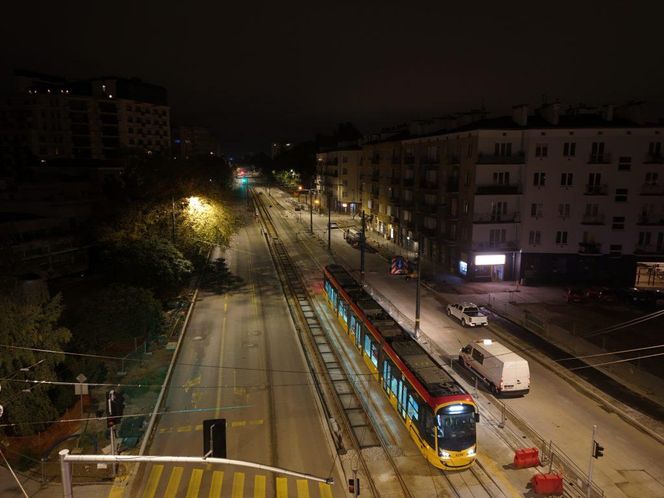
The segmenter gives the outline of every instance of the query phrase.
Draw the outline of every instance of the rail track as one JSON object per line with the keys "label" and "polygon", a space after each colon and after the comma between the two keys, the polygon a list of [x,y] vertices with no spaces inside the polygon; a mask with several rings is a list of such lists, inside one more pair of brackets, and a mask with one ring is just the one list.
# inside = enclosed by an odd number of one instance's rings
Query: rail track
{"label": "rail track", "polygon": [[[317,364],[324,368],[318,370],[310,363],[313,372],[323,377],[317,381],[317,389],[322,383],[333,387],[337,406],[344,415],[342,423],[348,434],[352,435],[351,442],[359,457],[364,471],[370,476],[368,466],[362,455],[361,449],[381,447],[400,485],[404,497],[416,497],[408,487],[395,461],[387,447],[387,443],[373,427],[368,409],[350,381],[325,330],[321,325],[313,306],[312,299],[299,272],[296,268],[272,220],[272,216],[259,195],[252,190],[253,199],[257,208],[262,226],[285,290],[296,306],[295,312],[302,318],[305,325],[301,339],[315,347]],[[454,472],[438,471],[453,495],[458,497],[497,498],[506,496],[493,478],[478,459],[473,467],[464,471]],[[374,495],[379,496],[378,491],[371,479],[367,479]],[[316,266],[320,268],[320,264],[315,260]]]}

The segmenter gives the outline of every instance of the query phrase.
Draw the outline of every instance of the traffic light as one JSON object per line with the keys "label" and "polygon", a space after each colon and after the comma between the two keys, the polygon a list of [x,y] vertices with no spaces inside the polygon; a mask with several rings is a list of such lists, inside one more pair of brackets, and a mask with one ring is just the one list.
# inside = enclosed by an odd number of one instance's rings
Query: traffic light
{"label": "traffic light", "polygon": [[125,404],[124,397],[121,393],[111,389],[107,394],[107,403],[106,407],[107,411],[107,425],[109,428],[120,423],[123,413]]}
{"label": "traffic light", "polygon": [[604,447],[600,445],[597,441],[593,441],[593,449],[592,456],[597,459],[603,456],[604,454]]}
{"label": "traffic light", "polygon": [[359,496],[360,494],[360,482],[359,478],[354,478],[356,479],[348,479],[348,490],[349,492],[354,494],[354,496]]}

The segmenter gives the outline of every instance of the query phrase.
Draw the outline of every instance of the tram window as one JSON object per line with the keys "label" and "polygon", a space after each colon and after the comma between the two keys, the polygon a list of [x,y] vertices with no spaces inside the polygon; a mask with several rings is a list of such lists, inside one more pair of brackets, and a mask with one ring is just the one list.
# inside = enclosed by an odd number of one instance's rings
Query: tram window
{"label": "tram window", "polygon": [[365,332],[364,341],[364,345],[363,350],[368,354],[370,354],[371,348],[371,339],[369,334]]}
{"label": "tram window", "polygon": [[361,341],[362,327],[360,322],[359,321],[356,325],[355,334],[355,341],[357,346],[361,346]]}
{"label": "tram window", "polygon": [[435,447],[435,423],[432,410],[429,406],[422,406],[422,421],[420,425],[420,433],[431,447]]}
{"label": "tram window", "polygon": [[357,320],[354,314],[352,313],[350,313],[349,321],[349,325],[350,329],[354,331],[356,326]]}
{"label": "tram window", "polygon": [[338,308],[338,312],[339,314],[342,318],[346,324],[348,320],[347,313],[348,306],[347,305],[343,300],[339,300]]}
{"label": "tram window", "polygon": [[411,394],[408,397],[408,415],[410,419],[415,421],[418,420],[419,416],[419,404],[414,398]]}
{"label": "tram window", "polygon": [[375,343],[372,341],[371,343],[370,356],[372,362],[376,367],[378,364],[378,349]]}
{"label": "tram window", "polygon": [[395,396],[398,396],[398,378],[397,376],[401,373],[392,368],[392,374],[390,388],[392,392]]}

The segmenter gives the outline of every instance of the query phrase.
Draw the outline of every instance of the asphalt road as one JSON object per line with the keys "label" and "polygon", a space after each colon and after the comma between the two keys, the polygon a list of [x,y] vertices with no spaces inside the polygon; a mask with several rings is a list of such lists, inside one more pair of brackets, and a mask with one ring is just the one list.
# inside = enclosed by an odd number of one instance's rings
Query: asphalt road
{"label": "asphalt road", "polygon": [[148,453],[154,455],[202,456],[203,448],[202,424],[204,419],[225,418],[227,426],[227,457],[270,465],[323,477],[333,476],[337,485],[331,486],[248,468],[183,465],[146,465],[130,493],[132,497],[218,496],[231,497],[271,497],[326,498],[345,496],[326,437],[295,331],[264,240],[257,225],[253,223],[240,232],[223,256],[235,282],[228,288],[219,288],[213,278],[201,291],[190,320],[165,401],[166,413],[160,418]]}

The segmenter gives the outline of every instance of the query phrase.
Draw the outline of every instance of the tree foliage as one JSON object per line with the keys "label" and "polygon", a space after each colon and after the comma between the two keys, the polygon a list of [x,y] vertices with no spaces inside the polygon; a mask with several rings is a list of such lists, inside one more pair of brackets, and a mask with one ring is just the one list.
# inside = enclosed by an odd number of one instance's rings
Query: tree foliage
{"label": "tree foliage", "polygon": [[[63,309],[61,295],[39,304],[25,302],[11,295],[3,294],[0,298],[0,344],[42,349],[61,352],[72,336],[70,331],[58,324]],[[9,380],[3,382],[0,398],[6,411],[2,422],[16,423],[13,432],[22,435],[32,434],[44,428],[44,424],[31,424],[31,422],[55,420],[59,415],[51,400],[51,391],[59,388],[48,385],[28,384]],[[29,349],[20,349],[0,348],[0,377],[6,379],[27,380],[57,380],[56,367],[65,359],[63,354],[42,353]],[[23,373],[20,368],[32,367]],[[29,388],[28,392],[22,391]]]}
{"label": "tree foliage", "polygon": [[81,351],[99,351],[110,342],[120,342],[130,340],[135,337],[147,338],[158,333],[162,323],[162,306],[149,290],[120,284],[114,284],[89,297],[73,314],[71,319],[74,336],[74,346]]}
{"label": "tree foliage", "polygon": [[136,238],[126,236],[111,240],[102,254],[102,263],[106,268],[108,274],[114,281],[143,287],[153,290],[157,295],[168,296],[180,289],[192,273],[194,267],[170,241],[158,237]]}

